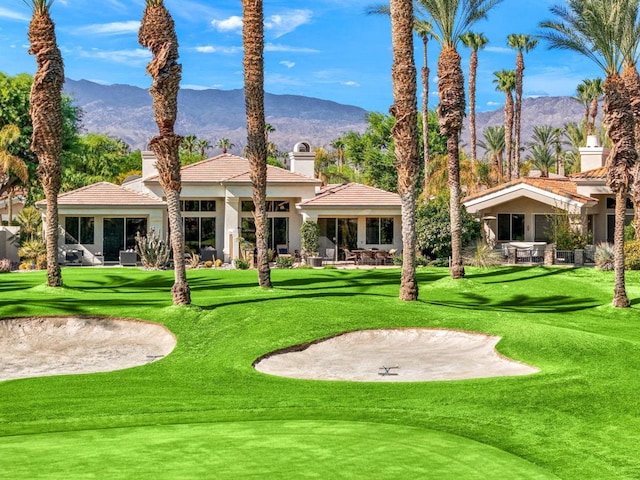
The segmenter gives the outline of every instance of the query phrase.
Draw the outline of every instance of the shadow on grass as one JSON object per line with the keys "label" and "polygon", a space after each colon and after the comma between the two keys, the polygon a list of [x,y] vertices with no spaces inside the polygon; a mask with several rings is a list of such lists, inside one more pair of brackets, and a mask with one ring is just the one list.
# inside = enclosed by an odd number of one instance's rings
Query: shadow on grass
{"label": "shadow on grass", "polygon": [[[494,281],[486,281],[485,284],[500,283],[506,283],[523,281],[550,276],[554,276],[560,274],[573,270],[573,268],[559,268],[537,267],[515,266],[509,267],[502,267],[496,270],[478,273],[474,273],[467,275],[467,278],[474,279],[478,279],[492,277],[503,277],[502,279]],[[514,274],[518,274],[518,277],[509,278],[509,276]],[[539,272],[534,272],[534,270],[539,270]]]}

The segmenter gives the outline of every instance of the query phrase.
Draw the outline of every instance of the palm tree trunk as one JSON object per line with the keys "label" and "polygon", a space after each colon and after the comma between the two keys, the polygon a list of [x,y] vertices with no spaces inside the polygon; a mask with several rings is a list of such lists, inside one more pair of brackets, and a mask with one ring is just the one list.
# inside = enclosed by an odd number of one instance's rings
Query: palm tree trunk
{"label": "palm tree trunk", "polygon": [[272,288],[268,258],[266,196],[267,180],[267,142],[268,130],[266,126],[264,110],[264,58],[263,4],[262,0],[243,0],[243,26],[244,62],[245,96],[248,141],[247,148],[247,156],[251,165],[250,174],[253,187],[254,217],[256,232],[258,281],[260,286],[266,288]]}
{"label": "palm tree trunk", "polygon": [[506,168],[506,174],[508,181],[511,181],[513,177],[513,170],[514,166],[512,162],[514,155],[512,143],[513,142],[514,106],[513,98],[511,93],[507,93],[504,109],[505,109],[505,146]]}
{"label": "palm tree trunk", "polygon": [[472,165],[474,168],[477,158],[477,145],[476,122],[476,82],[478,61],[477,50],[473,49],[471,52],[469,70],[469,81],[468,85],[469,91],[469,124],[470,130],[471,156]]}
{"label": "palm tree trunk", "polygon": [[634,218],[632,223],[635,232],[634,239],[640,241],[640,152],[637,151],[640,149],[640,77],[636,65],[625,64],[622,74],[622,78],[627,89],[629,96],[634,119],[634,129],[635,145],[638,156],[631,171],[631,175],[633,180],[631,188],[631,194],[634,207]]}
{"label": "palm tree trunk", "polygon": [[522,50],[519,50],[517,55],[515,77],[515,94],[514,117],[514,166],[513,164],[514,175],[516,179],[520,177],[520,157],[521,135],[521,121],[522,103],[523,87],[524,63]]}
{"label": "palm tree trunk", "polygon": [[403,260],[399,298],[405,301],[418,300],[418,285],[416,277],[415,256],[416,237],[415,226],[416,196],[416,184],[420,165],[418,147],[417,116],[417,86],[413,47],[413,30],[414,20],[412,0],[390,0],[393,55],[392,78],[394,102],[389,112],[397,119],[391,133],[395,143],[395,153],[398,172],[398,191],[401,198],[402,214]]}
{"label": "palm tree trunk", "polygon": [[464,81],[460,56],[453,47],[445,46],[441,52],[438,63],[438,70],[440,102],[438,110],[441,133],[447,137],[448,169],[448,184],[450,192],[450,214],[452,245],[452,258],[450,268],[452,278],[456,279],[463,278],[465,274],[462,258],[460,187],[459,137],[463,124],[465,110]]}
{"label": "palm tree trunk", "polygon": [[33,128],[31,149],[37,157],[39,164],[37,172],[43,186],[47,203],[46,214],[47,285],[51,287],[62,287],[62,277],[58,259],[58,195],[61,183],[60,155],[62,147],[63,124],[62,105],[62,88],[64,81],[64,70],[62,57],[57,45],[54,24],[49,15],[34,13],[28,33],[31,48],[28,52],[36,56],[37,70],[33,80],[30,95],[30,112]]}
{"label": "palm tree trunk", "polygon": [[423,147],[424,169],[423,192],[428,192],[429,170],[429,135],[428,118],[429,112],[428,108],[429,98],[429,74],[430,72],[428,66],[428,39],[426,34],[422,37],[423,43],[423,66],[421,70],[421,76],[423,93],[422,106]]}
{"label": "palm tree trunk", "polygon": [[615,281],[613,307],[629,307],[630,303],[626,294],[624,263],[624,222],[626,207],[626,196],[629,184],[629,172],[637,158],[634,134],[634,118],[628,94],[623,80],[618,74],[607,78],[602,86],[605,95],[604,112],[604,122],[613,145],[612,151],[607,162],[607,183],[616,196],[614,243],[614,256]]}

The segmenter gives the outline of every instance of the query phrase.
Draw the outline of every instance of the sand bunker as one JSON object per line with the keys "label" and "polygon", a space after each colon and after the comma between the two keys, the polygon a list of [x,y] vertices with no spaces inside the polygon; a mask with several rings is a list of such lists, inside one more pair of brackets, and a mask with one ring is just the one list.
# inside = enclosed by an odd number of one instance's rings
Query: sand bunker
{"label": "sand bunker", "polygon": [[292,347],[266,355],[255,362],[254,367],[261,372],[286,377],[306,379],[378,382],[396,382],[452,380],[504,376],[526,375],[536,373],[539,369],[505,358],[496,352],[495,347],[501,337],[477,333],[438,329],[421,329],[417,328],[355,331],[303,345]]}
{"label": "sand bunker", "polygon": [[0,381],[10,379],[68,374],[104,372],[128,368],[152,362],[169,354],[175,347],[176,339],[170,331],[161,325],[140,321],[120,319],[88,317],[43,317],[31,318],[0,319]]}

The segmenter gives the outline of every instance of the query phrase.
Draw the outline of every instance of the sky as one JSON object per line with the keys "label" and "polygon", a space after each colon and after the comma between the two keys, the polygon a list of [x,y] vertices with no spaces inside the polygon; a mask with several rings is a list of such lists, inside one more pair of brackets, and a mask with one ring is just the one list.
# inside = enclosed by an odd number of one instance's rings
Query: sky
{"label": "sky", "polygon": [[[390,75],[392,63],[390,21],[387,16],[365,14],[367,7],[385,2],[373,0],[266,0],[265,5],[265,89],[268,93],[303,95],[361,107],[367,110],[387,113],[393,101]],[[59,46],[64,58],[66,76],[74,80],[84,79],[104,84],[128,84],[148,89],[151,81],[145,70],[151,54],[137,43],[137,35],[145,0],[55,0],[51,8]],[[234,90],[243,87],[242,56],[242,3],[238,0],[164,0],[175,21],[183,69],[182,88]],[[515,68],[515,51],[507,47],[506,36],[512,33],[536,35],[540,21],[554,19],[548,8],[565,0],[504,0],[489,13],[488,18],[475,24],[471,30],[486,34],[490,42],[479,54],[477,111],[495,110],[504,104],[504,95],[495,91],[493,71]],[[578,54],[550,49],[542,42],[525,56],[524,97],[573,95],[576,87],[583,79],[601,76],[597,67]],[[0,0],[0,71],[11,75],[35,72],[35,59],[28,54],[27,30],[31,12],[23,0]],[[431,72],[429,101],[432,109],[437,103],[437,57],[440,49],[435,41],[430,41],[428,53]],[[422,41],[416,40],[416,64],[419,73],[422,64]],[[463,68],[467,76],[469,50],[461,46]]]}

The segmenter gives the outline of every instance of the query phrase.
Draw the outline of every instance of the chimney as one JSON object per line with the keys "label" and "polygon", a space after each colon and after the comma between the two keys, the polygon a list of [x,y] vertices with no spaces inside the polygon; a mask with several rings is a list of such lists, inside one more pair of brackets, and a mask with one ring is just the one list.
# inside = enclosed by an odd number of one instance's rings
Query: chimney
{"label": "chimney", "polygon": [[293,152],[289,152],[289,156],[291,167],[291,171],[311,178],[315,178],[315,153],[311,151],[309,143],[305,142],[299,142],[294,147]]}
{"label": "chimney", "polygon": [[157,160],[154,153],[151,151],[141,151],[142,161],[142,179],[146,179],[150,177],[158,174],[158,169],[157,171],[156,164]]}
{"label": "chimney", "polygon": [[580,171],[583,172],[598,168],[605,166],[610,150],[609,148],[601,147],[598,140],[597,136],[593,135],[589,135],[587,138],[586,147],[579,148],[580,158]]}

